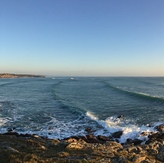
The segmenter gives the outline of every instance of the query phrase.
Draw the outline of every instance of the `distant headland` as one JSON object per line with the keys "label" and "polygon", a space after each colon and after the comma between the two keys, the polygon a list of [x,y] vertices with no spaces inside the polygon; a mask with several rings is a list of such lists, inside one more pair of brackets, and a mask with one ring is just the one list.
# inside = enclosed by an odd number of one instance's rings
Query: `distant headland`
{"label": "distant headland", "polygon": [[17,74],[5,73],[1,73],[0,76],[0,78],[44,78],[46,77],[42,75],[38,75],[24,74]]}

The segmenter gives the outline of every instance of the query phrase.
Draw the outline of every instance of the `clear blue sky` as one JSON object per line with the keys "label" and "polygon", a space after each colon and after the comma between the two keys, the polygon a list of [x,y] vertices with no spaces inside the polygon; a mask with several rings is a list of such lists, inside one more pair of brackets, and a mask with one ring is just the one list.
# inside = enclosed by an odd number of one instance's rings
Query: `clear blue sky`
{"label": "clear blue sky", "polygon": [[164,76],[164,0],[0,0],[0,73],[4,72],[17,73],[26,73],[52,75],[66,75],[73,76],[73,75],[84,76]]}

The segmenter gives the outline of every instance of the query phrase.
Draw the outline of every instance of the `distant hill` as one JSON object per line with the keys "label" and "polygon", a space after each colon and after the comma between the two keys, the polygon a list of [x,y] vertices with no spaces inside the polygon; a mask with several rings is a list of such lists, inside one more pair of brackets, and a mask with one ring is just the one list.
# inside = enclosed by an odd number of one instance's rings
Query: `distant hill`
{"label": "distant hill", "polygon": [[2,73],[1,75],[0,73],[0,78],[43,78],[46,76],[41,75],[37,75],[23,74],[14,74],[6,73]]}

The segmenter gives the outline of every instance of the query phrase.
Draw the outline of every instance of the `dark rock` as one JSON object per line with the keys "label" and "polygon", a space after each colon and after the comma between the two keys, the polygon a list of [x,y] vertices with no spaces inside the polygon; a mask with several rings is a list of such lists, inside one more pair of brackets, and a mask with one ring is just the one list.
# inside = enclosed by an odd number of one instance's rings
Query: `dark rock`
{"label": "dark rock", "polygon": [[90,143],[99,143],[100,142],[97,138],[97,137],[91,134],[89,135],[87,135],[87,139],[88,139]]}
{"label": "dark rock", "polygon": [[130,144],[130,142],[131,144],[133,140],[129,138],[126,140],[126,143]]}
{"label": "dark rock", "polygon": [[53,127],[51,126],[47,129],[49,130],[53,130]]}
{"label": "dark rock", "polygon": [[18,136],[23,137],[32,137],[32,135],[30,134],[21,134]]}
{"label": "dark rock", "polygon": [[143,132],[139,135],[144,136],[148,136],[149,134],[149,132]]}
{"label": "dark rock", "polygon": [[98,140],[102,141],[106,142],[104,141],[109,141],[113,139],[110,137],[98,135],[97,138]]}
{"label": "dark rock", "polygon": [[88,140],[87,136],[80,136],[79,138],[85,141],[86,142],[88,142]]}
{"label": "dark rock", "polygon": [[164,138],[164,133],[153,133],[153,134],[148,136],[149,140],[146,141],[145,144],[148,144],[156,140],[157,141],[163,140]]}
{"label": "dark rock", "polygon": [[164,133],[164,124],[162,124],[156,127],[157,131]]}
{"label": "dark rock", "polygon": [[116,131],[118,132],[114,132],[112,135],[113,138],[120,138],[122,136],[123,132],[124,131]]}
{"label": "dark rock", "polygon": [[18,136],[20,135],[16,132],[8,132],[3,134],[4,135],[13,135]]}
{"label": "dark rock", "polygon": [[142,143],[143,141],[139,139],[135,139],[133,140],[129,138],[129,140],[128,138],[126,143],[129,144],[131,144],[138,145]]}
{"label": "dark rock", "polygon": [[8,132],[12,132],[13,130],[13,128],[8,128],[7,130]]}
{"label": "dark rock", "polygon": [[98,140],[97,137],[91,134],[89,136],[88,134],[85,138],[87,139],[82,139],[88,143],[100,143],[102,142]]}
{"label": "dark rock", "polygon": [[120,115],[116,118],[120,118],[118,119],[123,118],[124,118],[124,115]]}
{"label": "dark rock", "polygon": [[12,132],[17,128],[14,127],[12,128],[8,128],[7,130],[8,132]]}
{"label": "dark rock", "polygon": [[12,132],[14,130],[12,128],[8,128],[7,130],[8,132]]}
{"label": "dark rock", "polygon": [[89,127],[88,127],[84,130],[89,133],[90,132],[93,130]]}
{"label": "dark rock", "polygon": [[157,156],[157,159],[163,162],[164,162],[164,146],[161,146],[159,149]]}

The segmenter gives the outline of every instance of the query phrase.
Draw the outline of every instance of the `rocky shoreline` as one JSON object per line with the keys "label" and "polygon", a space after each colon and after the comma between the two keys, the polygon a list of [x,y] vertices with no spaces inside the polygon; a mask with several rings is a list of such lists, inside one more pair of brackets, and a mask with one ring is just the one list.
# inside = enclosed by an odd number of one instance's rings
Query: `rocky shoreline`
{"label": "rocky shoreline", "polygon": [[37,75],[23,74],[14,74],[6,73],[2,73],[1,75],[0,73],[0,78],[43,78],[46,76],[41,75]]}
{"label": "rocky shoreline", "polygon": [[143,141],[138,139],[133,140],[129,139],[124,143],[120,144],[115,137],[121,136],[121,131],[120,133],[116,132],[111,137],[101,136],[94,136],[93,134],[89,133],[90,129],[85,129],[88,131],[88,135],[84,136],[77,136],[61,140],[55,139],[48,139],[37,135],[23,134],[19,134],[13,130],[9,130],[6,134],[0,134],[0,163],[8,163],[6,162],[14,163],[160,163],[164,162],[164,123],[156,127],[157,131],[148,135],[147,141],[143,143]]}

